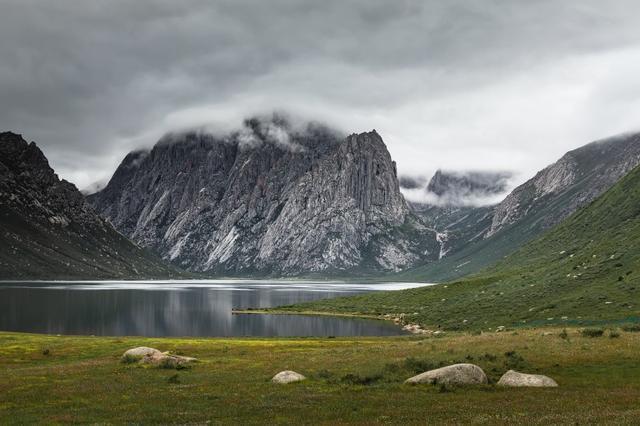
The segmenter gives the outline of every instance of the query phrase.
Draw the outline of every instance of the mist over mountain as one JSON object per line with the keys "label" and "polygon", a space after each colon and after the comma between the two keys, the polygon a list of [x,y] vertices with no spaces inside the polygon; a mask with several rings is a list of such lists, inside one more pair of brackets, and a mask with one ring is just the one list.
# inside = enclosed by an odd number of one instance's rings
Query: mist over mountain
{"label": "mist over mountain", "polygon": [[504,198],[507,194],[513,174],[509,172],[463,171],[451,171],[437,170],[433,177],[427,182],[423,177],[413,177],[405,176],[400,179],[401,189],[408,201],[420,208],[420,205],[426,205],[444,207],[478,207],[496,204]]}
{"label": "mist over mountain", "polygon": [[640,164],[640,133],[629,133],[593,142],[568,152],[555,162],[515,189],[502,201],[494,206],[477,209],[443,209],[433,206],[422,209],[411,204],[415,211],[442,235],[448,255],[440,262],[420,268],[420,273],[432,279],[449,279],[477,271],[489,265],[563,221],[575,212],[588,205],[595,199],[610,188],[620,179]]}
{"label": "mist over mountain", "polygon": [[89,197],[89,202],[119,230],[141,245],[156,250],[164,258],[190,270],[223,274],[261,274],[294,275],[313,273],[396,271],[421,263],[436,260],[440,249],[435,233],[414,216],[400,192],[396,168],[381,137],[374,131],[346,136],[320,124],[293,125],[281,116],[249,118],[242,128],[226,134],[216,135],[204,132],[188,132],[166,135],[149,151],[133,152],[126,156],[105,189]]}

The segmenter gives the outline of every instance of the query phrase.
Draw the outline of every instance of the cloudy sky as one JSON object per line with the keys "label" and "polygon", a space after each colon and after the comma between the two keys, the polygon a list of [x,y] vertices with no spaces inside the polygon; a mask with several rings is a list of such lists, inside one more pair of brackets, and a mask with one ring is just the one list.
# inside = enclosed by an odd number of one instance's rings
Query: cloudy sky
{"label": "cloudy sky", "polygon": [[151,145],[166,131],[202,125],[224,128],[236,127],[244,116],[276,109],[328,123],[349,133],[375,129],[383,136],[402,174],[430,174],[436,169],[517,170],[522,181],[570,149],[613,134],[640,129],[640,3],[636,0],[518,0],[428,0],[228,1],[0,0],[0,130],[12,130],[39,144],[58,173],[81,187],[110,176],[123,156],[131,149]]}

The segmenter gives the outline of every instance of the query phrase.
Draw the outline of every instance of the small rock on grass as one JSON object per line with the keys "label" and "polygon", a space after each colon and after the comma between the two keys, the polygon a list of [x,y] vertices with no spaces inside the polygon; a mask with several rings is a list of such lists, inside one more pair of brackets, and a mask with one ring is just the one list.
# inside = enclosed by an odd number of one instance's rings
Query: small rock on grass
{"label": "small rock on grass", "polygon": [[138,347],[127,350],[121,357],[124,362],[133,362],[138,361],[147,356],[157,354],[161,354],[161,352],[154,348],[147,347],[141,346],[143,347]]}
{"label": "small rock on grass", "polygon": [[173,355],[166,353],[160,353],[158,354],[154,354],[148,355],[142,358],[141,363],[144,364],[148,364],[163,368],[184,368],[197,360],[196,358]]}
{"label": "small rock on grass", "polygon": [[146,347],[137,347],[126,351],[121,358],[123,362],[138,362],[142,364],[148,364],[164,368],[182,368],[193,362],[197,361],[196,358],[174,355],[167,352],[162,352],[154,348]]}
{"label": "small rock on grass", "polygon": [[521,387],[557,387],[558,385],[555,381],[547,376],[541,375],[521,373],[513,370],[509,370],[501,377],[497,384],[498,386]]}
{"label": "small rock on grass", "polygon": [[284,384],[301,381],[306,379],[306,377],[294,371],[283,371],[276,374],[272,379],[272,383]]}

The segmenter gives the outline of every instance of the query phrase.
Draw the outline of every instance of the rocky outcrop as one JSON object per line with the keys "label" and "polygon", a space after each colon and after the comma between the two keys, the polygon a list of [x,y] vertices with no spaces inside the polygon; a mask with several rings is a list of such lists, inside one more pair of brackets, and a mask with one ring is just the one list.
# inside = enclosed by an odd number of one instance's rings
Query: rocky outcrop
{"label": "rocky outcrop", "polygon": [[278,373],[272,378],[272,382],[278,384],[285,384],[302,381],[306,379],[306,377],[294,371],[283,371]]}
{"label": "rocky outcrop", "polygon": [[180,275],[176,271],[130,242],[109,224],[97,215],[74,185],[64,180],[60,180],[49,165],[47,159],[34,142],[27,143],[20,135],[8,132],[0,134],[0,279],[105,278],[164,277]]}
{"label": "rocky outcrop", "polygon": [[396,168],[381,137],[374,131],[345,137],[323,126],[311,124],[296,129],[280,116],[268,120],[248,119],[243,129],[224,136],[216,136],[194,132],[166,136],[150,152],[133,152],[126,157],[105,189],[89,197],[90,202],[119,230],[141,245],[155,250],[166,259],[192,271],[228,274],[266,274],[289,275],[311,273],[396,271],[437,257],[435,234],[412,216],[399,190]]}
{"label": "rocky outcrop", "polygon": [[509,370],[501,377],[497,384],[498,386],[517,387],[557,387],[558,385],[554,380],[546,376],[542,375],[520,373],[513,370]]}
{"label": "rocky outcrop", "polygon": [[463,363],[448,366],[428,371],[410,378],[404,382],[408,384],[419,384],[423,383],[451,385],[463,385],[484,384],[488,383],[487,376],[481,368],[473,364]]}

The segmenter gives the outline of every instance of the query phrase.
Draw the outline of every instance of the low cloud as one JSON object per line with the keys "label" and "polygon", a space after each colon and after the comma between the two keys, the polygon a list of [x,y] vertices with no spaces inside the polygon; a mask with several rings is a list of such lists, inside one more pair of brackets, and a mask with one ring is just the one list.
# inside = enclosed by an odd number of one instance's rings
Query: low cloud
{"label": "low cloud", "polygon": [[508,191],[498,194],[450,194],[438,195],[432,192],[427,191],[426,188],[421,188],[411,189],[401,188],[401,191],[406,200],[413,203],[430,205],[443,207],[447,206],[460,207],[478,207],[489,206],[497,204],[503,200],[508,195]]}
{"label": "low cloud", "polygon": [[[640,5],[636,0],[541,0],[537,1],[399,0],[256,1],[244,0],[142,0],[80,1],[2,0],[0,6],[0,130],[13,130],[38,143],[58,173],[81,187],[111,175],[122,158],[131,150],[152,146],[164,133],[205,126],[227,133],[241,128],[244,117],[278,108],[327,123],[347,133],[378,130],[402,173],[428,176],[440,168],[460,170],[518,170],[523,181],[567,151],[591,141],[640,127],[640,31],[636,28]],[[294,150],[292,132],[277,126],[266,131],[273,142]],[[246,143],[255,143],[249,131],[243,136]]]}

